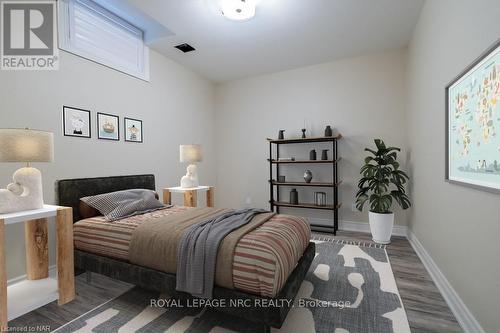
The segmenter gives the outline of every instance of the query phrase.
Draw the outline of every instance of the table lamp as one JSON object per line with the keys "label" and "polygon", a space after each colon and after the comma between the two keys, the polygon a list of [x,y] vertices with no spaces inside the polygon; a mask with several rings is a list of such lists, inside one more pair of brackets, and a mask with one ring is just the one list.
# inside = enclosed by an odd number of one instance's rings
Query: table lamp
{"label": "table lamp", "polygon": [[181,179],[181,188],[194,188],[199,186],[197,167],[195,163],[202,161],[201,145],[193,144],[189,145],[180,145],[180,163],[189,163],[187,169],[187,173]]}
{"label": "table lamp", "polygon": [[16,171],[13,176],[13,182],[8,185],[6,189],[0,189],[0,214],[43,208],[44,203],[43,198],[42,181],[41,172],[37,169],[30,166],[31,162],[53,162],[53,133],[43,131],[27,129],[0,129],[0,162],[23,162],[28,165]]}

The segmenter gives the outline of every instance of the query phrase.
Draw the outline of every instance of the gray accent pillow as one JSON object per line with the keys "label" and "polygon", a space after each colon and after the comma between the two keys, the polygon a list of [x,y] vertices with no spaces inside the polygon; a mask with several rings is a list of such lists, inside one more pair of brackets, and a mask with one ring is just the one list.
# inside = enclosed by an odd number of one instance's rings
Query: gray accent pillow
{"label": "gray accent pillow", "polygon": [[93,207],[103,214],[106,220],[111,222],[120,219],[149,212],[168,207],[159,202],[155,197],[155,191],[143,189],[132,189],[85,197],[80,199],[82,201]]}

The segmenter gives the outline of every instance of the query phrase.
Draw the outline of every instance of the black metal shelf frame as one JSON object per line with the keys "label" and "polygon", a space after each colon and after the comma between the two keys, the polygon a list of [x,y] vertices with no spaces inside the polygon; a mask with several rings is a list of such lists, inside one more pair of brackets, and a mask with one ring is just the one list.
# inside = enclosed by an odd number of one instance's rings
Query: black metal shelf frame
{"label": "black metal shelf frame", "polygon": [[[327,185],[323,187],[331,187],[333,191],[333,205],[334,209],[330,209],[333,213],[333,225],[319,225],[311,224],[312,230],[325,231],[325,230],[332,231],[335,236],[338,229],[339,209],[340,205],[338,198],[338,186],[341,183],[338,178],[338,162],[340,159],[338,155],[338,140],[342,137],[339,135],[336,137],[312,138],[304,139],[278,140],[268,139],[269,145],[269,156],[268,160],[269,166],[269,176],[270,198],[269,202],[271,211],[280,213],[280,207],[287,207],[301,209],[319,209],[310,204],[289,205],[284,203],[280,200],[280,186],[287,186],[287,183],[280,183],[273,179],[279,179],[280,173],[280,164],[287,162],[277,162],[280,157],[280,144],[298,144],[316,142],[332,143],[332,151],[333,155],[332,160],[322,161],[319,165],[331,164],[332,168],[332,181],[330,186],[328,183],[321,183]],[[315,184],[309,185],[306,183],[299,185],[291,183],[290,186],[309,186],[313,187],[319,185]],[[318,163],[318,161],[311,161],[303,160],[295,163],[300,163],[304,164],[309,163]],[[273,145],[276,145],[275,156],[273,160]],[[276,178],[273,178],[273,164],[275,167]]]}

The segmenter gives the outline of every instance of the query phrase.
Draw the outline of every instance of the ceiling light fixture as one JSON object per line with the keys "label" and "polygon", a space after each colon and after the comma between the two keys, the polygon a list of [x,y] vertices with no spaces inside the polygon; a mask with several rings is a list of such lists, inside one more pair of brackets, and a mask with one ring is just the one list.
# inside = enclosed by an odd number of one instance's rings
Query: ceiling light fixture
{"label": "ceiling light fixture", "polygon": [[256,9],[255,0],[220,0],[220,7],[224,16],[230,20],[241,21],[249,20],[255,16]]}

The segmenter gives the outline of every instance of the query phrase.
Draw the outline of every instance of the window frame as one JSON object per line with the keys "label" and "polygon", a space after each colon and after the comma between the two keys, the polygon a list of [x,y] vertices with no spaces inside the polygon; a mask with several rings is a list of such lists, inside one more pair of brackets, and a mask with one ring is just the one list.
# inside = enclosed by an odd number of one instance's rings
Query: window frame
{"label": "window frame", "polygon": [[[144,37],[144,31],[131,24],[118,16],[90,0],[58,0],[58,23],[59,49],[123,73],[148,82],[150,81],[149,47],[145,44]],[[72,44],[74,29],[74,16],[72,13],[76,1],[80,2],[103,17],[114,25],[141,35],[143,53],[138,53],[138,59],[140,63],[139,70],[125,67],[104,58],[93,52],[79,48]]]}

